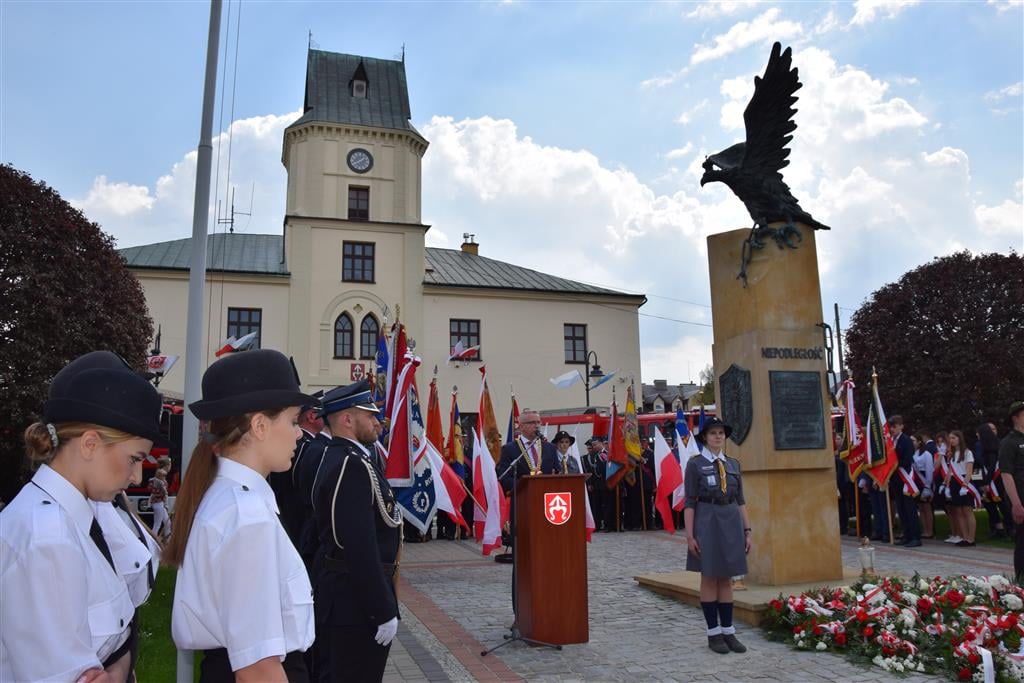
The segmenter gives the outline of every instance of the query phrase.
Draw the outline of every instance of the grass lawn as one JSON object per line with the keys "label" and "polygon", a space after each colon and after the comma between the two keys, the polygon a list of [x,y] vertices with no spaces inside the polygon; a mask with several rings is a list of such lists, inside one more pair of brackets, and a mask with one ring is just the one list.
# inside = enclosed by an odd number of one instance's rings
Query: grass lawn
{"label": "grass lawn", "polygon": [[[1013,540],[1008,538],[991,538],[988,521],[988,512],[984,509],[975,511],[975,517],[977,521],[975,541],[980,545],[986,545],[1011,549],[1015,546]],[[937,514],[935,516],[934,533],[937,540],[945,539],[949,534],[949,518],[944,514]]]}
{"label": "grass lawn", "polygon": [[[140,610],[140,650],[136,667],[137,681],[148,683],[176,683],[177,650],[171,636],[171,615],[176,573],[174,568],[162,566],[158,573],[156,583],[148,600]],[[197,655],[194,670],[194,680],[198,681],[199,665],[199,656]]]}

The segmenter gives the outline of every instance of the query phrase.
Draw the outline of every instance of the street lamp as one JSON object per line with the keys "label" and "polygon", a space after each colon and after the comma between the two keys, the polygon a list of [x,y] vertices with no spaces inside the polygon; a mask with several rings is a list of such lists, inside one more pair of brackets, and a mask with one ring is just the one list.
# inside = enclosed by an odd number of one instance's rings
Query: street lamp
{"label": "street lamp", "polygon": [[[589,395],[591,386],[590,385],[591,379],[599,379],[605,376],[599,365],[597,355],[595,351],[592,350],[587,353],[585,360],[585,384],[586,406],[590,408],[590,399]],[[591,356],[593,356],[593,362],[591,365]]]}

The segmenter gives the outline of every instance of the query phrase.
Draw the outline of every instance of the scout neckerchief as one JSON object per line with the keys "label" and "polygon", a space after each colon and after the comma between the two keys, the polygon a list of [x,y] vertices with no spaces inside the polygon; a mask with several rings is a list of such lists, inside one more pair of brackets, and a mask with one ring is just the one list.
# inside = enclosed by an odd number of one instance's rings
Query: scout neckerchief
{"label": "scout neckerchief", "polygon": [[539,458],[535,454],[535,446],[538,439],[536,437],[529,445],[529,450],[525,446],[525,439],[521,435],[516,442],[520,449],[529,467],[531,476],[539,473],[541,468]]}
{"label": "scout neckerchief", "polygon": [[719,481],[719,486],[723,495],[727,494],[727,488],[726,473],[724,464],[725,460],[725,456],[723,452],[716,456],[713,454],[705,446],[705,457],[710,456],[712,461],[716,465]]}

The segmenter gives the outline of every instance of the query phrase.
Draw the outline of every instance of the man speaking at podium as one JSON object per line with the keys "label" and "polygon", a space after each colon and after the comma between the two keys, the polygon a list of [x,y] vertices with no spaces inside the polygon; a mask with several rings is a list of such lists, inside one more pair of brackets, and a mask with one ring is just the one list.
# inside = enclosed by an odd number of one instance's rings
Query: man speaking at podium
{"label": "man speaking at podium", "polygon": [[[513,555],[515,540],[516,498],[514,491],[516,481],[521,477],[542,474],[552,474],[558,472],[556,451],[552,444],[543,442],[539,435],[541,420],[537,410],[527,409],[520,414],[520,435],[503,446],[497,469],[503,491],[507,494],[511,494],[510,523],[510,531],[513,541]],[[515,603],[515,569],[513,564],[512,594],[514,607]]]}

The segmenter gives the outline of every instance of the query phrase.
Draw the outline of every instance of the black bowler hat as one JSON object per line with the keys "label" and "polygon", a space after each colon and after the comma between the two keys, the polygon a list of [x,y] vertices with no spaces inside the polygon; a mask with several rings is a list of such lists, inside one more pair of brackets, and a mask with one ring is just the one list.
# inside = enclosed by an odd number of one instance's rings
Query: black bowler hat
{"label": "black bowler hat", "polygon": [[338,387],[326,393],[322,400],[321,416],[325,417],[336,412],[352,408],[356,408],[380,414],[374,401],[368,380],[362,380],[349,385]]}
{"label": "black bowler hat", "polygon": [[725,437],[728,438],[732,432],[732,428],[717,417],[713,417],[706,420],[696,437],[701,443],[704,443],[703,435],[713,427],[720,427],[724,429]]}
{"label": "black bowler hat", "polygon": [[300,406],[300,414],[310,410],[319,410],[321,406],[321,401],[324,394],[324,390],[319,390],[310,395],[310,400]]}
{"label": "black bowler hat", "polygon": [[44,406],[44,417],[47,423],[84,422],[114,429],[158,443],[165,441],[160,433],[161,399],[155,388],[138,373],[132,370],[120,356],[108,351],[87,353],[73,361],[55,375],[51,383],[47,400]]}
{"label": "black bowler hat", "polygon": [[188,407],[198,419],[207,420],[236,416],[259,411],[306,405],[314,402],[313,397],[301,392],[290,360],[279,351],[268,349],[260,349],[230,354],[214,362],[205,372],[202,379],[202,400],[191,403]]}
{"label": "black bowler hat", "polygon": [[576,442],[575,438],[567,432],[563,430],[556,433],[552,440],[552,443],[557,444],[558,441],[564,438],[570,439],[570,446]]}

